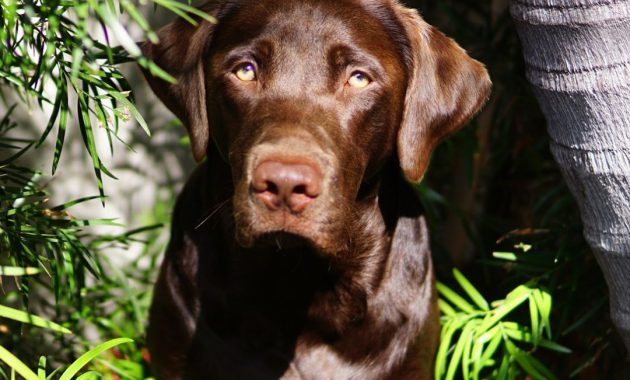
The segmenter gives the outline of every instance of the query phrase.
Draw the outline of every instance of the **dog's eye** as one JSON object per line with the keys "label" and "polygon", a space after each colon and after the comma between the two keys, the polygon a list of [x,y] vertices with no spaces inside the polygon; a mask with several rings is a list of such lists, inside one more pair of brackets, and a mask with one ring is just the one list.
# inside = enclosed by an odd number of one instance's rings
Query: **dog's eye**
{"label": "dog's eye", "polygon": [[255,81],[256,79],[256,73],[254,65],[250,63],[247,63],[240,65],[235,72],[235,76],[242,81]]}
{"label": "dog's eye", "polygon": [[371,80],[368,76],[368,75],[363,72],[359,71],[354,71],[351,75],[347,82],[351,87],[360,88],[364,88],[368,86],[371,82]]}

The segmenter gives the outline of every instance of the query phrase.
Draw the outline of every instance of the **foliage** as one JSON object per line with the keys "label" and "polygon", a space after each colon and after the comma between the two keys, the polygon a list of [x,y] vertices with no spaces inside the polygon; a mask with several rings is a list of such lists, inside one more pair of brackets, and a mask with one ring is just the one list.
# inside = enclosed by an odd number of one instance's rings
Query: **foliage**
{"label": "foliage", "polygon": [[[170,81],[175,80],[141,55],[140,49],[127,32],[120,19],[123,14],[155,41],[156,37],[134,1],[0,0],[0,95],[5,102],[12,98],[30,107],[33,100],[48,116],[48,122],[36,141],[11,137],[19,127],[11,118],[15,106],[10,107],[0,122],[0,263],[0,280],[13,278],[12,283],[1,281],[5,288],[0,313],[2,334],[1,357],[12,369],[10,373],[0,368],[0,378],[14,377],[13,370],[25,378],[33,378],[33,374],[15,355],[33,359],[39,350],[49,352],[56,362],[69,362],[93,343],[84,337],[84,331],[96,329],[100,338],[124,336],[97,346],[74,361],[61,376],[62,380],[72,378],[99,353],[123,342],[136,342],[116,348],[106,359],[98,358],[91,364],[105,377],[146,378],[146,356],[142,347],[144,329],[150,296],[149,287],[154,273],[157,254],[162,248],[158,230],[160,223],[115,235],[93,234],[91,226],[120,226],[112,219],[77,219],[71,213],[72,206],[95,199],[105,202],[102,174],[116,178],[104,165],[97,147],[97,139],[104,134],[112,155],[118,135],[121,124],[132,118],[149,134],[146,123],[136,108],[130,86],[120,69],[121,63],[134,61],[154,74]],[[99,188],[99,195],[74,200],[58,205],[50,205],[44,174],[19,163],[51,137],[56,143],[51,161],[52,173],[56,172],[68,130],[75,118]],[[125,248],[138,243],[147,244],[143,252],[124,270],[111,265],[108,254],[114,247]],[[154,5],[170,10],[196,24],[201,17],[212,21],[210,17],[187,4],[171,0],[153,0]],[[42,356],[37,378],[47,377],[43,369],[46,359]],[[79,378],[92,378],[88,372]]]}
{"label": "foliage", "polygon": [[[462,379],[476,379],[485,378],[484,369],[490,378],[503,379],[514,379],[524,372],[533,379],[557,379],[550,370],[542,363],[529,354],[530,350],[542,347],[562,353],[570,353],[570,350],[552,341],[551,330],[551,318],[552,302],[551,295],[537,287],[532,283],[517,286],[504,299],[493,302],[491,307],[486,300],[479,292],[456,268],[453,273],[458,283],[472,303],[468,301],[443,284],[438,283],[437,288],[442,298],[439,302],[442,318],[441,344],[436,359],[436,379],[454,379],[457,373],[461,372]],[[507,319],[508,315],[524,305],[528,305],[530,321],[528,325]],[[519,344],[527,344],[528,351],[519,348]],[[459,334],[459,338],[453,342],[454,334]]]}
{"label": "foliage", "polygon": [[[59,300],[77,302],[81,295],[76,292],[84,287],[86,271],[98,277],[101,271],[82,239],[81,231],[85,226],[101,224],[113,224],[112,220],[78,220],[72,217],[68,210],[71,206],[92,199],[86,198],[54,206],[48,205],[48,195],[36,182],[40,174],[28,168],[19,166],[15,161],[33,146],[34,143],[6,137],[6,133],[17,124],[10,122],[11,111],[0,122],[0,146],[6,149],[13,149],[18,152],[0,161],[0,227],[2,232],[0,236],[0,251],[7,256],[2,257],[3,264],[21,268],[31,268],[31,274],[46,273],[51,279],[54,296]],[[18,288],[24,296],[28,296],[30,280],[28,276],[23,276]],[[24,146],[18,145],[28,143]]]}
{"label": "foliage", "polygon": [[[127,342],[133,338],[140,343],[118,348],[118,358],[100,359],[94,363],[101,368],[100,373],[136,373],[124,378],[144,378],[145,368],[141,365],[146,359],[141,349],[150,296],[148,289],[156,266],[155,261],[162,247],[157,240],[159,223],[116,235],[94,235],[84,228],[91,226],[115,224],[110,220],[80,220],[73,217],[67,209],[90,198],[73,201],[54,207],[48,205],[49,194],[35,181],[40,174],[16,164],[16,159],[32,146],[32,141],[22,148],[16,145],[26,142],[5,137],[6,127],[16,126],[8,119],[9,113],[0,124],[0,144],[18,152],[0,163],[0,253],[0,275],[6,278],[10,276],[15,278],[15,290],[8,292],[4,302],[19,303],[14,296],[19,294],[25,307],[29,307],[32,287],[36,300],[36,308],[49,318],[53,316],[65,321],[64,326],[19,308],[0,305],[0,317],[17,322],[47,329],[56,334],[64,347],[56,353],[57,360],[66,355],[73,356],[76,349],[91,345],[79,334],[88,327],[97,328],[101,336],[124,336]],[[0,347],[4,354],[0,358],[24,377],[24,367],[4,346],[26,355],[33,354],[30,339],[37,346],[39,331],[34,331],[32,339],[22,327],[22,335],[11,335],[9,340]],[[127,247],[135,242],[142,242],[137,235],[146,234],[150,243],[128,268],[120,269],[110,263],[109,255],[99,254],[115,247]],[[150,263],[143,268],[138,262],[151,256]],[[12,332],[14,324],[10,324],[4,328]],[[95,281],[89,281],[89,273]]]}
{"label": "foliage", "polygon": [[[132,340],[125,338],[119,338],[102,343],[82,355],[66,368],[58,380],[70,380],[81,371],[82,368],[103,352],[121,344],[132,342]],[[40,380],[49,378],[57,372],[57,370],[53,371],[50,375],[46,375],[46,358],[41,356],[38,367],[37,374],[31,370],[21,361],[0,345],[0,360],[8,363],[13,370],[27,380]],[[93,371],[88,371],[77,377],[77,379],[82,380],[94,379],[98,378],[98,374]],[[11,377],[15,378],[15,373],[12,372]]]}
{"label": "foliage", "polygon": [[[543,338],[570,348],[572,353],[566,354],[521,342],[516,343],[526,355],[543,363],[557,378],[626,378],[628,373],[625,350],[611,325],[607,310],[607,292],[606,285],[595,260],[582,236],[579,211],[550,154],[544,120],[524,75],[522,52],[508,9],[508,1],[442,0],[437,2],[417,1],[411,3],[420,7],[425,18],[466,47],[470,54],[486,64],[493,80],[493,95],[486,107],[471,125],[442,145],[435,154],[427,179],[420,189],[432,230],[433,248],[441,282],[456,290],[460,283],[450,272],[455,261],[485,299],[507,299],[503,290],[523,287],[550,295],[553,305],[549,318],[554,334]],[[513,322],[531,331],[533,322],[525,303],[503,318],[500,322]],[[521,373],[526,372],[508,351],[497,349],[493,355],[496,370],[507,356]],[[462,338],[458,329],[449,345],[449,361]],[[496,378],[488,367],[481,374],[482,378]],[[468,252],[473,252],[477,259],[473,262],[465,259]],[[522,373],[517,378],[533,377]],[[456,376],[466,379],[460,370]],[[457,314],[468,312],[456,308]],[[452,319],[443,317],[443,324]],[[476,307],[471,316],[479,312]]]}
{"label": "foliage", "polygon": [[[116,178],[103,164],[96,147],[95,126],[105,130],[112,154],[114,148],[113,141],[117,136],[120,121],[128,120],[132,116],[149,135],[149,128],[135,106],[131,89],[125,77],[120,71],[118,65],[133,60],[156,76],[174,83],[173,78],[152,62],[142,56],[140,49],[120,22],[118,15],[127,14],[145,32],[150,40],[156,41],[157,37],[134,3],[128,0],[108,1],[97,0],[77,1],[45,0],[32,1],[16,0],[0,0],[2,11],[0,18],[0,78],[26,103],[32,96],[41,107],[52,106],[49,121],[37,145],[41,145],[57,125],[56,147],[52,163],[52,174],[56,171],[64,143],[70,106],[70,94],[76,95],[76,112],[83,141],[92,161],[101,197],[104,193],[102,174]],[[193,23],[197,23],[188,13],[212,21],[211,17],[193,7],[171,0],[154,0],[154,3],[186,18]],[[106,43],[100,43],[94,29],[101,31]],[[111,47],[111,37],[116,37],[121,46]],[[47,94],[55,92],[54,99]]]}

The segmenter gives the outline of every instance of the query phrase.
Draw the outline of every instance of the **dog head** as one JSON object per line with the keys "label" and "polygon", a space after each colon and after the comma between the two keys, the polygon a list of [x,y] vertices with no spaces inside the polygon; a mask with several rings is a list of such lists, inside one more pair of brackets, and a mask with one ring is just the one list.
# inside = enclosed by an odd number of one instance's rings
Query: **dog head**
{"label": "dog head", "polygon": [[143,53],[178,80],[174,85],[146,73],[151,87],[188,128],[195,158],[200,161],[209,149],[216,149],[231,167],[234,184],[234,206],[237,240],[244,246],[250,246],[266,234],[285,233],[300,237],[322,252],[332,254],[343,251],[358,206],[370,191],[384,165],[392,159],[397,159],[407,180],[417,183],[422,179],[432,151],[439,142],[467,122],[488,98],[490,82],[484,66],[470,57],[455,42],[424,22],[415,10],[408,9],[395,0],[243,0],[207,3],[202,9],[216,18],[217,24],[199,20],[195,26],[180,18],[158,32],[159,44],[143,44]]}

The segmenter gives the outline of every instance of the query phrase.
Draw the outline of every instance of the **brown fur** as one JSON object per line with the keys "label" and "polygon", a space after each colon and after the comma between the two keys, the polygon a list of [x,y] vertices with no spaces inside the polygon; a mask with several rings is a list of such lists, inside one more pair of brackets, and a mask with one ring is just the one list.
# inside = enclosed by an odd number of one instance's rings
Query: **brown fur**
{"label": "brown fur", "polygon": [[[172,236],[155,290],[148,336],[153,364],[159,379],[430,379],[439,330],[438,315],[426,226],[416,197],[399,171],[412,183],[421,180],[432,150],[438,142],[467,122],[487,98],[491,84],[483,66],[469,57],[459,46],[423,21],[417,13],[392,0],[245,0],[209,3],[202,8],[219,20],[216,25],[200,20],[198,27],[178,20],[159,31],[160,44],[144,44],[144,53],[179,80],[173,85],[145,73],[154,91],[188,128],[195,158],[208,157],[196,170],[180,196],[173,216]],[[300,213],[267,210],[252,192],[252,174],[259,164],[269,160],[309,162],[321,173],[321,194]],[[241,82],[234,75],[238,62],[254,62],[258,80]],[[346,81],[354,69],[366,72],[373,81],[364,89],[351,88]]]}

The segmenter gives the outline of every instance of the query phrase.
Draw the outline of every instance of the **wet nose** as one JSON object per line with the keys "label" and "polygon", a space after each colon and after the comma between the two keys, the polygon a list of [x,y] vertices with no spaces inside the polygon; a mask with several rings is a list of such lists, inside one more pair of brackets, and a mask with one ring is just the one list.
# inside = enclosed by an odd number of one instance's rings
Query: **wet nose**
{"label": "wet nose", "polygon": [[252,186],[255,194],[269,210],[275,211],[285,207],[293,213],[300,213],[304,211],[309,204],[319,196],[321,189],[322,178],[320,172],[315,164],[309,163],[296,163],[284,162],[280,160],[269,160],[261,163],[254,169],[252,180]]}

